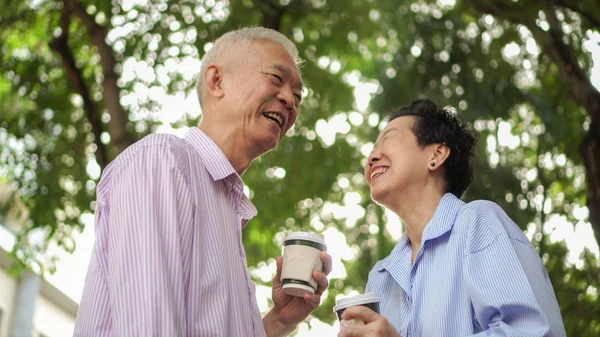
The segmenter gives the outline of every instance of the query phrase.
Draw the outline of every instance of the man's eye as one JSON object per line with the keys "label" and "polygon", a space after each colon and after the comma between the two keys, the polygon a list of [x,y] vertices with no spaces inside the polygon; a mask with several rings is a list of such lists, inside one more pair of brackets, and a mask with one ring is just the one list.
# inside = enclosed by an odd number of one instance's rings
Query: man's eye
{"label": "man's eye", "polygon": [[272,77],[276,79],[278,79],[276,80],[280,83],[282,83],[282,77],[276,74],[271,74]]}

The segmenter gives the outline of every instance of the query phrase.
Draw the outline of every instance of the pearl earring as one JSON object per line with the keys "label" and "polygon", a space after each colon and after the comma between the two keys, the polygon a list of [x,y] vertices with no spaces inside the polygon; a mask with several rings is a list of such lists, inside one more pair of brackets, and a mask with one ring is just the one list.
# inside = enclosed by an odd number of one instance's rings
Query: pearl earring
{"label": "pearl earring", "polygon": [[435,162],[432,161],[430,164],[433,168],[435,166]]}

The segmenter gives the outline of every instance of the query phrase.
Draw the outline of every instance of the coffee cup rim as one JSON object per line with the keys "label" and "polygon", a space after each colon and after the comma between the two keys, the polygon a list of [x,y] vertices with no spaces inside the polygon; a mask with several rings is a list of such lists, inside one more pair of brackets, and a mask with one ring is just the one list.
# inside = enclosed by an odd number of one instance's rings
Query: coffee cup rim
{"label": "coffee cup rim", "polygon": [[367,304],[372,303],[379,303],[380,301],[379,297],[373,292],[369,292],[367,293],[361,294],[351,297],[343,298],[337,301],[334,307],[334,312],[337,312],[338,310],[345,309],[349,307]]}
{"label": "coffee cup rim", "polygon": [[314,242],[322,245],[326,247],[326,244],[324,238],[317,234],[309,232],[291,232],[285,237],[284,242],[288,241],[297,240],[301,240]]}

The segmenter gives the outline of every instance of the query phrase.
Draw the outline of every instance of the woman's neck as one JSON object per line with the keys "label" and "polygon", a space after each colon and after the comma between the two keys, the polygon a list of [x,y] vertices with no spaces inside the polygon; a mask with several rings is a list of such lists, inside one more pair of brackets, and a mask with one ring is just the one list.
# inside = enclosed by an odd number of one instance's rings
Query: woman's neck
{"label": "woman's neck", "polygon": [[427,225],[433,217],[442,197],[444,193],[435,189],[426,189],[416,193],[412,193],[412,197],[398,198],[398,203],[389,208],[399,216],[402,221],[413,248],[413,260],[421,246],[422,242],[422,235]]}

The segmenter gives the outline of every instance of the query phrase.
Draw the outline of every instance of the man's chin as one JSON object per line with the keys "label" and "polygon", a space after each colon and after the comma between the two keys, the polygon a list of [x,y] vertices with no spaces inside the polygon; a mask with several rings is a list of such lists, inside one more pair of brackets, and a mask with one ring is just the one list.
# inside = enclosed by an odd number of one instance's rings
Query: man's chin
{"label": "man's chin", "polygon": [[280,141],[280,139],[276,137],[265,137],[257,140],[257,143],[263,154],[271,151],[275,149],[279,145]]}

